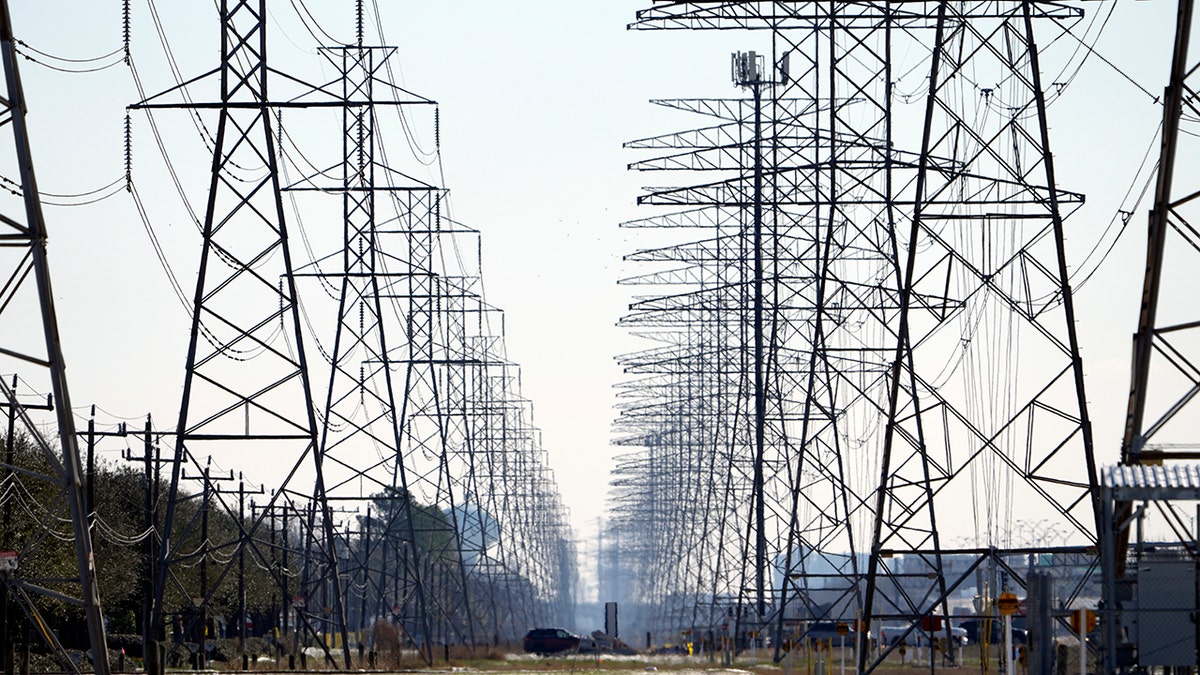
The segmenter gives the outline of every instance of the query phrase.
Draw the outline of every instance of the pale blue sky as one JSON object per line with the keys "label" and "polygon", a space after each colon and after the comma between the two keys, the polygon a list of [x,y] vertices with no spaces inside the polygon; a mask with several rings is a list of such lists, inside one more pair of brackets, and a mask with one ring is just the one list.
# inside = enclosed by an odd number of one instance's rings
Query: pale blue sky
{"label": "pale blue sky", "polygon": [[[644,178],[624,171],[639,156],[621,149],[621,142],[699,124],[688,116],[655,109],[649,98],[738,95],[727,79],[730,51],[768,48],[766,33],[630,32],[624,28],[645,1],[623,0],[596,3],[385,0],[383,19],[407,88],[439,101],[443,157],[455,218],[483,232],[483,263],[490,302],[506,310],[509,355],[523,366],[524,395],[532,399],[558,481],[582,535],[604,512],[614,385],[624,379],[612,357],[640,346],[614,327],[630,298],[616,279],[638,272],[619,257],[651,243],[616,223],[647,215],[633,205]],[[177,416],[188,318],[171,293],[129,200],[121,195],[95,206],[48,207],[52,267],[75,406],[95,403],[116,415],[138,419],[150,410],[164,427]],[[1077,260],[1103,232],[1133,176],[1160,118],[1160,106],[1098,58],[1091,58],[1049,110],[1061,187],[1087,193],[1088,205],[1068,222],[1070,254]],[[137,97],[125,67],[92,74],[63,75],[23,61],[34,147],[43,192],[72,193],[93,189],[121,175],[124,107]],[[1129,349],[1140,294],[1145,203],[1122,242],[1078,297],[1078,311],[1100,462],[1115,462],[1128,385]],[[31,46],[64,57],[85,59],[121,46],[120,3],[69,1],[14,5],[14,31]],[[1175,5],[1165,0],[1122,1],[1098,44],[1098,51],[1156,95],[1165,79]],[[185,78],[215,66],[216,19],[210,3],[158,2],[172,46]],[[199,241],[166,191],[153,198],[159,237],[188,294]],[[296,72],[320,72],[311,37],[296,24],[291,3],[273,2],[272,51],[275,67]],[[169,86],[144,0],[134,0],[134,54],[148,92]],[[209,161],[181,112],[166,141],[194,192],[203,193]],[[134,176],[137,183],[162,187],[157,149],[144,124],[135,124]],[[351,38],[350,3],[307,0],[322,25],[340,40]],[[1059,43],[1042,63],[1050,81],[1056,68],[1074,47]],[[1108,13],[1110,2],[1086,2],[1086,12]]]}

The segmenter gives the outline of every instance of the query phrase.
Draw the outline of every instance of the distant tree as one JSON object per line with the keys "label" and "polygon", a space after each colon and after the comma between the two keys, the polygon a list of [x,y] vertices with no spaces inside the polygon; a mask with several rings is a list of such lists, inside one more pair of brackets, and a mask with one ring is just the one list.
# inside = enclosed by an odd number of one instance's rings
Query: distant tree
{"label": "distant tree", "polygon": [[[79,584],[66,581],[79,578],[71,515],[60,476],[55,467],[60,461],[56,456],[53,462],[28,435],[22,433],[0,439],[0,474],[4,487],[0,495],[0,549],[18,553],[17,579],[68,596],[79,596]],[[142,533],[140,510],[141,491],[138,477],[130,471],[103,466],[98,468],[95,480],[95,504],[90,522],[99,591],[111,630],[124,631],[135,625],[142,590],[138,582],[144,566],[136,540]],[[48,595],[34,593],[28,595],[50,626],[58,630],[63,642],[71,645],[86,644],[82,609]],[[48,442],[57,453],[57,440]]]}
{"label": "distant tree", "polygon": [[359,532],[365,532],[369,529],[376,536],[395,541],[410,543],[422,556],[441,562],[457,562],[459,558],[453,519],[445,512],[435,506],[422,505],[413,498],[410,492],[398,490],[393,493],[383,492],[372,495],[370,499],[372,507],[369,523],[366,515],[358,516]]}
{"label": "distant tree", "polygon": [[[5,487],[0,490],[0,549],[20,553],[18,577],[64,595],[78,594],[78,586],[60,581],[78,577],[70,516],[59,484],[47,479],[55,474],[49,460],[29,437],[20,433],[13,436],[11,463],[6,461],[8,438],[0,439],[0,479]],[[145,538],[153,535],[146,531],[144,507],[146,479],[136,467],[103,461],[96,466],[90,524],[101,602],[110,633],[138,634],[141,630],[140,620],[152,561],[146,557]],[[277,603],[279,583],[271,569],[270,532],[265,528],[256,534],[257,546],[246,548],[247,612],[269,613],[273,603]],[[235,560],[241,535],[235,513],[229,513],[217,500],[209,501],[210,584]],[[33,595],[39,610],[67,644],[82,640],[82,612],[78,608],[48,596]],[[179,611],[199,593],[199,557],[193,564],[173,570],[173,583],[168,584],[168,611]],[[186,524],[197,519],[202,500],[185,497],[178,505],[176,544],[180,550],[200,550],[200,531],[185,533]],[[229,573],[210,601],[210,612],[233,617],[238,607],[238,575]],[[165,497],[169,487],[165,482],[157,485],[157,493]],[[161,531],[163,510],[160,506],[156,531]],[[252,524],[248,512],[243,528],[248,532]]]}

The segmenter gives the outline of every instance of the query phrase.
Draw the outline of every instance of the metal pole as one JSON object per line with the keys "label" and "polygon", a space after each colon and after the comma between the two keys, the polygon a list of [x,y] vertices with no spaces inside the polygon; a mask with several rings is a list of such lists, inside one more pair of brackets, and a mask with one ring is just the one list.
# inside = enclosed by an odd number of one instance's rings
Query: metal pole
{"label": "metal pole", "polygon": [[95,406],[94,403],[91,407],[91,415],[88,420],[87,433],[86,483],[84,506],[84,512],[90,527],[91,515],[95,509],[95,497],[94,493],[95,471],[94,455],[95,451],[95,423],[94,418]]}
{"label": "metal pole", "polygon": [[282,564],[283,568],[282,575],[283,580],[282,597],[283,609],[282,616],[283,632],[285,637],[290,630],[290,611],[291,607],[289,556],[288,510],[286,503],[281,505],[282,511],[281,517],[282,525]]}
{"label": "metal pole", "polygon": [[153,494],[153,453],[151,418],[148,413],[144,429],[143,468],[144,473],[143,484],[143,502],[144,530],[147,534],[143,547],[145,578],[143,605],[142,637],[143,641],[143,656],[146,672],[155,675],[159,672],[158,668],[157,651],[151,656],[152,650],[156,649],[153,610],[153,598],[155,590],[156,557],[154,547],[154,530],[155,524]]}
{"label": "metal pole", "polygon": [[762,204],[762,185],[763,179],[761,125],[761,91],[762,87],[761,76],[757,75],[756,63],[752,63],[756,77],[751,86],[754,94],[754,190],[753,225],[753,317],[755,412],[755,455],[753,475],[754,487],[756,543],[755,554],[755,578],[756,605],[759,617],[766,615],[765,586],[767,547],[765,529],[765,482],[764,477],[766,396],[764,378],[765,359],[763,333],[764,300],[763,295],[764,278]]}
{"label": "metal pole", "polygon": [[207,600],[208,592],[208,566],[210,482],[211,460],[210,456],[203,472],[203,480],[201,514],[201,534],[200,583],[200,603],[199,607],[200,625],[199,648],[196,659],[196,669],[202,669],[206,667],[206,650],[208,634]]}
{"label": "metal pole", "polygon": [[1087,675],[1087,658],[1086,637],[1087,627],[1086,623],[1087,615],[1087,610],[1084,608],[1077,609],[1079,650],[1079,669],[1080,675]]}
{"label": "metal pole", "polygon": [[[238,568],[239,578],[238,582],[239,624],[239,648],[242,658],[243,669],[248,669],[248,656],[246,652],[246,599],[245,576],[245,550],[247,533],[243,532],[243,540],[238,549]],[[245,508],[245,491],[243,474],[239,471],[239,527],[245,528],[244,512]]]}
{"label": "metal pole", "polygon": [[1003,617],[1004,639],[1004,655],[1005,671],[1006,675],[1014,675],[1014,666],[1012,656],[1012,637],[1011,614],[1005,613]]}
{"label": "metal pole", "polygon": [[370,563],[371,543],[371,505],[368,504],[366,510],[366,518],[364,522],[363,561],[363,577],[364,589],[361,597],[359,621],[359,639],[360,649],[368,626],[366,622],[367,610],[367,595],[371,587],[370,582],[371,567]]}

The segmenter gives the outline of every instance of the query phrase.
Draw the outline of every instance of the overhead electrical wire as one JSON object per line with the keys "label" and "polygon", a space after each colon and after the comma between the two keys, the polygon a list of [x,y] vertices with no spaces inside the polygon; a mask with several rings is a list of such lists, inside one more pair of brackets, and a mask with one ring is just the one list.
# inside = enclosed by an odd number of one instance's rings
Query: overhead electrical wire
{"label": "overhead electrical wire", "polygon": [[[1149,142],[1140,164],[1131,181],[1116,212],[1110,219],[1104,231],[1069,278],[1076,292],[1085,286],[1109,258],[1118,243],[1123,237],[1133,216],[1137,211],[1156,180],[1158,165],[1157,160],[1151,165],[1140,190],[1134,195],[1139,176],[1143,175],[1154,152],[1158,145],[1158,140],[1161,135],[1162,125],[1160,121],[1158,129]],[[1089,263],[1103,243],[1107,235],[1118,221],[1120,224],[1116,234],[1100,256],[1089,268]],[[1129,201],[1132,196],[1133,202]]]}
{"label": "overhead electrical wire", "polygon": [[[321,286],[331,299],[336,299],[338,290],[323,272],[320,262],[314,251],[306,229],[304,226],[302,214],[295,190],[288,190],[287,194],[292,210],[293,221],[308,256],[317,272],[317,277]],[[301,153],[284,126],[281,111],[277,115],[277,145],[283,159],[291,159],[283,146],[282,139],[287,138],[306,163],[316,171],[315,166]],[[287,161],[279,161],[280,174],[284,184],[291,185]],[[315,182],[306,177],[302,180],[316,187]],[[327,172],[320,175],[328,176]]]}
{"label": "overhead electrical wire", "polygon": [[106,540],[122,546],[131,547],[143,542],[149,537],[155,535],[155,527],[151,526],[142,531],[132,535],[125,534],[110,525],[93,510],[91,514],[91,532],[99,532]]}
{"label": "overhead electrical wire", "polygon": [[[119,194],[124,191],[123,185],[114,188],[107,194],[87,200],[70,202],[64,201],[57,201],[45,199],[41,200],[43,205],[58,207],[72,207],[93,205],[111,198]],[[119,182],[124,183],[124,178],[122,177]]]}
{"label": "overhead electrical wire", "polygon": [[[149,123],[158,148],[163,159],[169,175],[177,193],[192,223],[199,232],[203,232],[203,222],[191,204],[178,173],[175,168],[154,115],[152,111],[146,110],[146,117]],[[130,59],[129,66],[132,77],[141,99],[145,101],[145,91],[134,61]],[[127,162],[132,161],[127,158]]]}
{"label": "overhead electrical wire", "polygon": [[[121,176],[105,185],[86,192],[76,193],[54,193],[46,191],[39,191],[39,195],[49,197],[63,199],[80,198],[91,197],[102,192],[109,190],[115,186],[121,186],[125,176]],[[0,177],[0,180],[3,180],[19,187],[18,184],[5,177]]]}
{"label": "overhead electrical wire", "polygon": [[[188,105],[188,114],[201,137],[204,141],[207,148],[211,153],[215,144],[215,139],[204,124],[197,110],[190,106],[193,102],[186,87],[182,86],[184,79],[177,63],[154,0],[146,0],[161,47],[176,87],[183,99]],[[138,82],[140,100],[146,100],[145,93]],[[130,64],[132,70],[132,60]]]}
{"label": "overhead electrical wire", "polygon": [[[64,207],[92,205],[108,199],[123,191],[125,178],[122,176],[101,187],[83,193],[53,193],[39,190],[39,200],[43,205]],[[5,176],[0,175],[0,187],[17,196],[23,196],[21,184]],[[55,201],[57,200],[74,200],[72,201]]]}
{"label": "overhead electrical wire", "polygon": [[[15,48],[17,53],[34,64],[59,72],[71,74],[88,74],[103,71],[120,65],[124,62],[119,50],[102,58],[109,58],[117,56],[112,62],[97,66],[85,67],[62,66],[53,64],[34,56],[31,52],[35,52],[43,57],[57,60],[68,63],[89,63],[94,61],[90,60],[80,61],[55,57],[33,49],[26,45],[27,50],[20,47]],[[18,44],[26,44],[17,39]]]}
{"label": "overhead electrical wire", "polygon": [[[291,0],[292,5],[305,28],[313,38],[317,44],[333,44],[341,46],[347,46],[352,43],[339,41],[327,32],[320,24],[313,15],[303,0]],[[316,32],[320,32],[324,39],[317,35]]]}
{"label": "overhead electrical wire", "polygon": [[[1096,50],[1095,46],[1104,32],[1116,8],[1117,0],[1112,0],[1107,14],[1096,36],[1089,45],[1084,39],[1070,31],[1065,31],[1065,36],[1072,38],[1078,42],[1078,46],[1084,49],[1086,53],[1075,68],[1070,76],[1064,82],[1069,83],[1078,75],[1089,56],[1094,56],[1100,60],[1137,89],[1143,93],[1155,103],[1161,103],[1161,99],[1148,90],[1135,79],[1114,63]],[[1063,81],[1062,72],[1055,81]]]}
{"label": "overhead electrical wire", "polygon": [[[400,119],[406,140],[415,159],[423,164],[430,165],[434,161],[440,161],[440,148],[435,148],[434,152],[428,152],[420,147],[410,127],[402,106],[394,106],[396,112]],[[378,0],[372,0],[376,27],[382,44],[386,44],[387,40],[383,26]],[[390,60],[384,63],[388,78],[388,83],[395,87],[401,88],[398,84]],[[429,162],[424,161],[420,157],[430,157]]]}
{"label": "overhead electrical wire", "polygon": [[123,48],[119,48],[101,56],[86,58],[72,58],[62,57],[43,51],[32,46],[23,40],[15,38],[14,42],[28,50],[44,57],[54,60],[70,63],[77,63],[81,64],[88,63],[92,63],[105,60],[115,56],[123,54]]}
{"label": "overhead electrical wire", "polygon": [[138,191],[135,185],[130,184],[129,191],[146,233],[156,257],[167,278],[172,290],[184,311],[190,318],[193,313],[193,309],[191,301],[185,293],[177,278],[163,249]]}
{"label": "overhead electrical wire", "polygon": [[[116,414],[104,408],[98,404],[92,404],[72,407],[75,417],[79,420],[87,420],[89,417],[75,411],[83,411],[91,409],[97,410],[112,418],[118,419],[124,422],[145,420],[148,416],[144,413],[133,416],[124,416]],[[113,425],[113,428],[119,428],[120,423]],[[136,435],[136,432],[130,432],[130,435]]]}

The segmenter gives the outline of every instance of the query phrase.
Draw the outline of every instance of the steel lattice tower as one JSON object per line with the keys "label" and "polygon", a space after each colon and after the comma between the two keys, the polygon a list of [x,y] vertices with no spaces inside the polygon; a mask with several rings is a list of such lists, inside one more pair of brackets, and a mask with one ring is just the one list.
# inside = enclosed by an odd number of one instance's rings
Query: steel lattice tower
{"label": "steel lattice tower", "polygon": [[[868,579],[865,616],[947,614],[948,593],[964,579],[948,574],[943,557],[954,548],[941,541],[939,520],[952,512],[951,504],[968,496],[978,504],[987,485],[975,490],[970,481],[1002,481],[1009,497],[984,505],[999,509],[987,517],[1005,519],[1012,509],[1047,508],[1085,544],[1095,545],[1099,516],[1096,471],[1064,247],[1064,219],[1082,203],[1082,196],[1061,190],[1056,184],[1034,22],[1054,27],[1075,13],[1054,4],[1024,3],[938,5],[912,218],[906,244],[899,333],[889,395],[889,414]],[[908,594],[900,603],[874,593],[885,568],[885,551],[919,552],[906,557],[905,576],[927,572],[933,580],[922,594]],[[962,355],[961,375],[939,380],[949,349]],[[996,86],[980,86],[976,96],[965,96],[960,83],[967,78]],[[988,546],[1004,545],[989,532]]]}
{"label": "steel lattice tower", "polygon": [[[338,633],[343,641],[374,617],[390,617],[431,661],[433,643],[477,645],[483,637],[514,639],[531,624],[561,623],[569,614],[575,572],[566,514],[548,470],[528,401],[521,399],[518,368],[505,357],[503,316],[483,299],[478,233],[451,220],[444,188],[417,180],[388,164],[378,110],[433,103],[394,86],[387,60],[392,48],[364,46],[362,2],[358,7],[359,44],[323,49],[338,77],[316,86],[267,67],[263,4],[231,3],[222,12],[224,56],[222,67],[134,107],[214,109],[220,112],[204,258],[231,264],[233,271],[206,286],[203,273],[197,293],[197,327],[218,318],[235,334],[194,359],[189,378],[234,392],[213,364],[240,342],[251,342],[274,358],[295,354],[287,370],[249,396],[245,411],[271,413],[264,399],[310,411],[314,427],[311,447],[298,434],[202,433],[242,410],[228,405],[183,434],[191,447],[201,441],[294,443],[289,473],[261,511],[238,528],[236,540],[213,542],[198,554],[247,552],[274,574],[283,598],[284,629],[295,615],[295,639]],[[268,254],[288,251],[280,192],[289,196],[300,228],[299,196],[335,194],[340,200],[335,251],[301,266]],[[288,183],[287,140],[296,146],[279,110],[334,109],[340,116],[340,154],[332,167]],[[226,569],[209,581],[173,577],[161,593],[175,593],[172,602],[211,597],[226,581]],[[204,473],[204,509],[189,511],[178,481],[188,476],[180,468],[172,492],[181,512],[232,514],[213,478]],[[263,295],[275,311],[240,327],[212,303],[228,298],[231,314]],[[215,75],[224,83],[221,103],[193,104],[186,90]],[[243,218],[247,231],[264,224],[279,237],[242,256],[250,232],[227,234]],[[303,358],[301,318],[329,367],[326,372]],[[312,414],[309,374],[330,385]],[[265,166],[248,191],[239,187],[256,159]],[[301,384],[303,397],[281,400],[283,389]],[[321,288],[296,294],[295,285],[312,278]],[[327,333],[309,322],[313,316],[333,318]],[[199,612],[183,607],[195,626],[204,623],[202,599]],[[175,525],[185,538],[199,529],[193,524]],[[262,375],[249,364],[240,384]],[[183,105],[163,102],[173,92],[185,98]],[[164,568],[187,562],[164,554]],[[275,279],[269,292],[253,285]],[[224,147],[226,125],[235,131]],[[271,340],[291,348],[285,355]]]}
{"label": "steel lattice tower", "polygon": [[[0,320],[4,320],[4,343],[0,350],[5,376],[0,383],[0,393],[8,412],[6,440],[0,472],[9,488],[4,499],[0,547],[6,554],[0,577],[3,613],[0,621],[9,622],[10,602],[18,608],[33,626],[46,626],[46,601],[64,602],[81,608],[91,646],[93,670],[99,675],[109,673],[106,634],[92,548],[90,505],[85,503],[83,474],[59,334],[47,256],[47,235],[26,121],[26,108],[8,2],[0,0],[0,57],[4,65],[5,93],[0,105],[0,125],[11,131],[15,160],[8,168],[19,174],[20,205],[0,216],[0,245],[7,276],[0,299]],[[9,530],[14,486],[42,501],[35,526],[21,533]],[[77,672],[80,668],[69,659],[56,634],[44,629],[37,631],[62,668]],[[54,411],[49,423],[57,425],[57,444],[44,437],[38,411]],[[70,545],[61,545],[64,536],[55,531],[64,522],[71,522]],[[31,400],[28,387],[39,393],[49,390],[49,399]],[[62,568],[59,550],[73,550],[66,568]],[[11,649],[17,638],[4,634],[4,649]],[[19,442],[27,442],[29,447],[17,449]]]}
{"label": "steel lattice tower", "polygon": [[1194,89],[1196,60],[1189,48],[1190,34],[1194,21],[1192,0],[1180,0],[1169,81],[1164,96],[1164,114],[1157,180],[1150,217],[1146,266],[1137,332],[1134,337],[1132,377],[1121,455],[1122,464],[1157,463],[1167,460],[1200,460],[1195,431],[1187,427],[1188,413],[1196,410],[1195,398],[1200,392],[1200,371],[1196,354],[1200,352],[1200,326],[1194,306],[1186,302],[1172,302],[1180,292],[1179,275],[1193,272],[1200,241],[1194,223],[1194,188],[1181,180],[1190,168],[1186,141],[1190,135],[1188,123],[1197,104]]}
{"label": "steel lattice tower", "polygon": [[[307,178],[288,189],[339,193],[342,203],[342,242],[333,254],[297,270],[297,276],[314,276],[337,289],[337,318],[325,403],[322,410],[319,458],[320,473],[329,502],[384,507],[382,513],[362,515],[363,527],[376,526],[376,539],[357,547],[344,541],[353,566],[365,571],[363,580],[387,607],[400,606],[416,625],[409,627],[427,662],[433,659],[423,577],[408,472],[402,453],[401,429],[393,420],[398,400],[389,356],[389,323],[385,305],[396,284],[405,282],[410,273],[389,271],[376,215],[377,201],[406,200],[405,209],[427,210],[437,190],[427,185],[414,185],[378,161],[375,128],[377,106],[433,103],[389,87],[388,96],[376,97],[375,88],[383,81],[380,72],[394,48],[366,47],[362,44],[328,49],[324,52],[341,77],[322,89],[342,90],[343,160],[339,169],[342,183],[336,187],[307,187],[314,179]],[[394,598],[381,569],[385,542],[400,546],[398,596]],[[359,612],[357,630],[363,630],[365,617]],[[334,271],[321,269],[332,260]],[[388,541],[398,534],[399,543]]]}
{"label": "steel lattice tower", "polygon": [[[737,177],[693,188],[653,190],[642,203],[704,207],[626,225],[637,227],[702,228],[712,236],[686,245],[637,252],[633,260],[670,260],[683,267],[626,280],[627,284],[684,286],[688,291],[636,302],[624,323],[638,328],[661,327],[658,337],[678,339],[678,346],[623,358],[629,373],[658,372],[659,376],[631,384],[659,401],[652,410],[643,404],[623,408],[622,422],[648,426],[647,437],[631,437],[622,442],[649,446],[653,485],[646,489],[667,512],[651,520],[688,523],[679,557],[704,568],[714,554],[722,559],[690,581],[724,588],[710,603],[709,616],[679,616],[672,624],[700,626],[727,620],[716,615],[738,604],[741,584],[754,616],[764,617],[777,602],[769,572],[779,554],[790,507],[791,477],[798,466],[787,451],[797,410],[794,394],[808,350],[797,349],[802,312],[814,306],[812,272],[819,249],[802,229],[813,208],[795,181],[814,160],[810,124],[823,109],[813,98],[789,99],[762,96],[780,84],[760,76],[763,67],[755,61],[738,82],[754,90],[752,99],[666,101],[659,103],[718,118],[718,126],[629,143],[629,147],[682,149],[682,153],[631,165],[642,171],[676,170],[743,171]],[[684,515],[700,502],[709,514],[700,520]],[[842,504],[823,504],[818,513],[841,514]],[[746,625],[757,626],[763,620],[746,617]],[[814,503],[829,498],[811,492]],[[666,534],[651,541],[676,541]]]}
{"label": "steel lattice tower", "polygon": [[[1099,516],[1096,467],[1063,240],[1063,220],[1082,203],[1082,196],[1058,189],[1051,152],[1037,36],[1072,20],[1074,12],[1056,5],[1017,1],[1012,4],[937,4],[918,170],[900,294],[900,332],[890,385],[888,418],[864,615],[948,615],[948,594],[963,582],[967,573],[949,574],[944,557],[956,549],[941,539],[940,524],[965,497],[997,512],[988,514],[989,547],[1007,544],[992,533],[1016,509],[1048,508],[1082,545],[1096,544]],[[910,577],[924,572],[931,580],[922,592],[876,593],[887,575]],[[910,551],[902,571],[887,568],[888,550]],[[961,361],[947,378],[946,353],[957,353]],[[997,487],[1009,493],[994,502],[985,492]],[[961,86],[964,81],[977,83],[969,97]]]}
{"label": "steel lattice tower", "polygon": [[[754,461],[765,477],[733,502],[775,504],[768,518],[740,512],[746,538],[730,559],[755,559],[736,591],[739,607],[767,604],[778,633],[797,618],[891,618],[915,627],[920,616],[948,614],[948,594],[1006,543],[1002,532],[1016,510],[1050,508],[1084,544],[1095,543],[1095,470],[1063,247],[1063,221],[1083,200],[1057,187],[1050,153],[1036,35],[1053,42],[1081,13],[1051,3],[924,3],[661,2],[639,13],[634,29],[764,29],[773,45],[768,61],[788,76],[773,75],[768,101],[796,98],[815,102],[802,124],[759,160],[730,161],[739,178],[678,191],[652,190],[643,204],[666,194],[705,194],[710,199],[684,203],[724,203],[769,232],[766,309],[776,364],[757,393],[777,408],[757,417],[773,429],[760,444],[735,440],[730,463]],[[924,55],[919,67],[930,74],[928,91],[915,97],[894,91],[896,56],[914,50]],[[970,522],[944,503],[975,504],[976,547],[948,546],[938,532],[961,533]],[[699,369],[699,381],[652,400],[696,411],[696,388],[719,377]],[[713,153],[746,146],[706,142],[690,164],[672,156],[673,168],[718,168]],[[698,243],[681,246],[708,270],[723,269],[722,257]],[[742,288],[761,244],[741,229]],[[726,405],[721,428],[745,428],[746,406]],[[966,571],[946,567],[949,554],[974,560]],[[683,305],[678,294],[639,303]],[[706,418],[676,410],[675,423]],[[766,191],[765,209],[744,196]],[[745,294],[733,313],[752,314]],[[763,532],[772,553],[761,554]],[[697,340],[659,333],[663,340]],[[736,347],[746,353],[755,336]]]}
{"label": "steel lattice tower", "polygon": [[[694,409],[680,419],[702,421],[717,437],[737,428],[764,427],[752,435],[720,441],[715,476],[726,466],[744,466],[741,496],[716,494],[710,504],[721,504],[699,528],[720,527],[732,505],[752,501],[754,514],[736,515],[736,522],[750,524],[742,547],[720,553],[745,579],[732,585],[727,603],[750,603],[762,618],[742,617],[742,626],[754,629],[793,621],[852,617],[861,600],[862,533],[869,530],[871,514],[865,500],[875,481],[863,467],[871,429],[881,409],[891,317],[895,316],[895,255],[890,233],[904,170],[911,176],[914,155],[891,151],[890,101],[883,86],[890,64],[886,31],[876,29],[880,15],[844,19],[819,2],[792,16],[787,28],[809,28],[778,33],[779,50],[756,78],[740,77],[754,98],[725,102],[724,125],[676,135],[695,150],[652,162],[660,168],[723,170],[736,177],[674,192],[709,195],[710,209],[666,216],[662,223],[715,223],[714,238],[679,248],[712,277],[712,293],[724,293],[724,301],[693,304],[700,313],[689,329],[698,333],[724,330],[724,371],[733,376],[723,399],[706,416],[696,413],[697,397],[721,370],[696,363],[690,390],[678,399]],[[635,27],[763,27],[751,9],[699,7],[646,10]],[[653,190],[641,203],[670,203],[667,191]],[[845,42],[831,39],[828,25],[852,35]],[[720,317],[742,317],[722,329]],[[860,453],[844,461],[847,446]],[[640,251],[633,260],[654,259]],[[736,409],[744,422],[728,417]]]}
{"label": "steel lattice tower", "polygon": [[[329,515],[317,452],[317,426],[297,304],[275,143],[272,102],[268,93],[266,0],[223,0],[220,6],[221,62],[217,69],[131,107],[138,109],[172,108],[215,109],[217,118],[212,144],[213,164],[202,230],[203,238],[177,433],[176,454],[164,524],[154,617],[161,632],[167,615],[183,611],[190,635],[205,636],[208,602],[231,578],[231,565],[193,587],[181,578],[181,570],[195,563],[195,555],[183,543],[201,534],[197,528],[208,520],[209,506],[188,517],[180,506],[191,499],[181,485],[185,465],[193,466],[202,478],[204,495],[214,492],[218,511],[232,517],[238,512],[213,487],[200,457],[218,457],[231,466],[244,454],[267,454],[294,468],[258,518],[244,531],[240,522],[232,541],[203,541],[202,564],[211,549],[240,552],[249,547],[264,565],[269,557],[255,537],[271,509],[289,492],[312,502],[309,530],[321,522],[324,532],[314,536],[317,576],[339,584],[332,519]],[[192,103],[188,90],[214,79],[219,83],[219,99],[212,103]],[[315,463],[315,488],[290,481],[300,467]],[[317,629],[302,613],[301,630],[315,635]],[[344,617],[334,623],[344,632]],[[181,94],[183,102],[165,102]]]}
{"label": "steel lattice tower", "polygon": [[[1105,505],[1105,577],[1104,666],[1109,672],[1133,672],[1161,655],[1140,653],[1143,632],[1126,633],[1121,627],[1142,614],[1141,562],[1149,547],[1145,547],[1146,521],[1165,528],[1158,533],[1169,545],[1156,548],[1194,558],[1198,549],[1188,521],[1194,517],[1182,507],[1183,498],[1170,488],[1189,483],[1177,477],[1195,474],[1195,466],[1182,463],[1200,459],[1200,447],[1195,428],[1196,396],[1200,391],[1200,324],[1190,288],[1200,253],[1200,238],[1195,225],[1197,192],[1187,179],[1195,167],[1192,151],[1197,100],[1195,92],[1197,60],[1189,44],[1195,26],[1194,1],[1178,0],[1168,82],[1163,95],[1163,114],[1154,198],[1149,215],[1146,262],[1137,330],[1134,336],[1130,390],[1119,464],[1151,486],[1153,476],[1164,476],[1167,489],[1143,490],[1152,496],[1140,504],[1120,497]],[[1132,533],[1137,531],[1135,560],[1130,562]],[[1140,647],[1124,655],[1131,642]]]}
{"label": "steel lattice tower", "polygon": [[[478,644],[484,639],[515,639],[529,624],[550,623],[567,614],[560,602],[573,583],[573,573],[559,567],[565,526],[562,504],[543,501],[554,492],[544,473],[545,462],[519,392],[517,369],[505,356],[503,315],[484,300],[480,234],[448,217],[447,189],[412,178],[404,169],[388,164],[379,111],[390,108],[410,130],[401,107],[434,103],[390,84],[389,49],[359,45],[327,49],[341,79],[314,90],[313,95],[342,88],[343,155],[338,166],[297,181],[289,190],[340,194],[345,232],[334,253],[303,267],[297,274],[319,278],[326,289],[336,287],[337,310],[321,456],[328,501],[359,504],[358,539],[347,535],[345,546],[364,592],[348,609],[360,630],[369,614],[393,617],[432,662],[432,644]],[[344,177],[335,189],[322,185],[330,173]],[[311,313],[322,293],[302,294]],[[538,598],[552,599],[553,614],[539,607]],[[436,112],[434,162],[441,149]],[[362,3],[358,4],[358,36],[363,36]],[[333,260],[341,260],[338,272],[322,271]],[[525,522],[527,512],[538,513],[538,521]]]}

